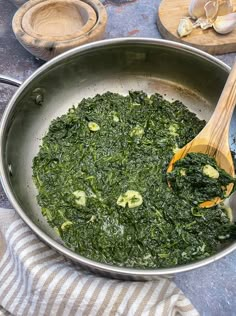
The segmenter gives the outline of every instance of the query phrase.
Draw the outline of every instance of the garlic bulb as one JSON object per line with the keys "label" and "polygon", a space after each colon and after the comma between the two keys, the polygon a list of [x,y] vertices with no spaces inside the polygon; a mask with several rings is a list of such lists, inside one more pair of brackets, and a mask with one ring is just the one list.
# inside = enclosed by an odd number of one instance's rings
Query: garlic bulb
{"label": "garlic bulb", "polygon": [[[204,30],[213,27],[215,31],[221,34],[226,34],[232,31],[236,26],[236,12],[233,14],[233,7],[232,0],[190,0],[189,9],[190,18],[186,17],[181,19],[177,31],[180,37],[183,37],[191,33],[194,28],[200,27]],[[191,21],[191,19],[197,20],[193,24]]]}
{"label": "garlic bulb", "polygon": [[184,18],[180,19],[180,21],[177,32],[178,32],[179,36],[182,37],[186,36],[191,33],[193,29],[193,25],[189,18]]}
{"label": "garlic bulb", "polygon": [[222,16],[218,16],[213,24],[213,27],[215,31],[221,34],[226,34],[230,32],[235,28],[236,24],[236,13],[232,13]]}
{"label": "garlic bulb", "polygon": [[191,0],[189,7],[189,12],[190,16],[194,19],[196,19],[205,15],[205,11],[204,8],[205,4],[210,0]]}

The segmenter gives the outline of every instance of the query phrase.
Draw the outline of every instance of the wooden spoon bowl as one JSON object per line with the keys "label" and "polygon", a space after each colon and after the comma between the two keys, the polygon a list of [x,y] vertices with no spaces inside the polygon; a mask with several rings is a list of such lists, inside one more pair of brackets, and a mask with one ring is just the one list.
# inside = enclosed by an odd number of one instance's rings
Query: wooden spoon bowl
{"label": "wooden spoon bowl", "polygon": [[[173,170],[175,162],[185,157],[189,153],[191,152],[207,154],[215,159],[218,166],[226,171],[230,176],[235,177],[234,165],[229,144],[229,131],[230,123],[236,103],[236,63],[235,63],[230,73],[221,95],[214,112],[210,120],[200,133],[190,142],[178,151],[173,157],[168,167],[167,172],[171,172]],[[199,205],[202,207],[211,207],[217,204],[222,200],[218,196],[212,200],[204,202]],[[227,187],[226,193],[227,197],[231,192],[233,188],[233,184],[229,184]]]}

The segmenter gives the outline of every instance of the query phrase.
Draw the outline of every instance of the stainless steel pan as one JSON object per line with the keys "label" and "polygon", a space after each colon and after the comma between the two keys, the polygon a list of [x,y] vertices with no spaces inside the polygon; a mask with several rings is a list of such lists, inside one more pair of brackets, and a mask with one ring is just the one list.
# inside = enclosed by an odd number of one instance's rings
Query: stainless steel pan
{"label": "stainless steel pan", "polygon": [[[216,260],[236,249],[236,243],[227,245],[214,256],[192,264],[166,269],[144,270],[122,268],[103,264],[86,259],[66,248],[54,233],[43,217],[36,201],[36,190],[32,180],[32,159],[37,154],[42,137],[46,132],[51,120],[64,113],[74,104],[76,105],[82,98],[109,91],[125,94],[132,89],[143,90],[148,93],[160,92],[169,100],[177,99],[182,101],[201,118],[209,119],[214,109],[230,70],[228,66],[217,59],[203,52],[193,48],[172,42],[159,40],[136,38],[130,39],[124,38],[108,40],[86,45],[67,52],[55,58],[41,67],[27,80],[22,84],[9,103],[4,114],[1,124],[0,139],[0,170],[2,183],[9,200],[22,218],[40,238],[66,256],[86,267],[109,276],[114,276],[122,278],[153,279],[163,275],[170,275],[200,267]],[[231,140],[236,132],[236,118],[235,113],[231,125]],[[2,81],[18,85],[18,82],[5,77]],[[232,141],[232,149],[236,149]]]}

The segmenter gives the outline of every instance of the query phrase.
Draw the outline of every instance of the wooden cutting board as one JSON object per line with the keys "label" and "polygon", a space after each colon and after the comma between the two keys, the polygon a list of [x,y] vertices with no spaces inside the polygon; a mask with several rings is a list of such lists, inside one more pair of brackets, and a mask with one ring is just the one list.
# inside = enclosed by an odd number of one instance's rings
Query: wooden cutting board
{"label": "wooden cutting board", "polygon": [[[163,38],[170,40],[172,40],[193,46],[200,49],[212,54],[221,54],[233,52],[236,52],[236,29],[232,32],[225,35],[221,35],[215,32],[212,28],[205,30],[198,28],[194,29],[191,34],[187,35],[186,37],[180,38],[177,33],[179,22],[182,17],[189,16],[188,11],[190,0],[162,0],[158,10],[157,19],[157,24],[159,31]],[[233,1],[234,7],[236,4],[236,0]]]}

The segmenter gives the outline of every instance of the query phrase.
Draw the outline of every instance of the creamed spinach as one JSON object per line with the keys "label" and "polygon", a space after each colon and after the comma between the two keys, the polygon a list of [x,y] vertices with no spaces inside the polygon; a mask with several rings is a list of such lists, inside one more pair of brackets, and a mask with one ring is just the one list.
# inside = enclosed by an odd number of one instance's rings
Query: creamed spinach
{"label": "creamed spinach", "polygon": [[222,206],[200,209],[192,190],[186,196],[168,187],[166,175],[167,166],[174,153],[197,135],[206,123],[200,120],[179,101],[169,102],[157,93],[149,97],[142,91],[133,91],[127,96],[109,92],[87,99],[83,99],[77,107],[73,107],[64,115],[52,121],[48,132],[44,138],[38,154],[33,160],[33,177],[38,190],[38,202],[47,221],[57,232],[68,247],[83,256],[100,262],[128,267],[151,268],[169,267],[205,258],[216,252],[222,242],[231,239],[232,225]]}

